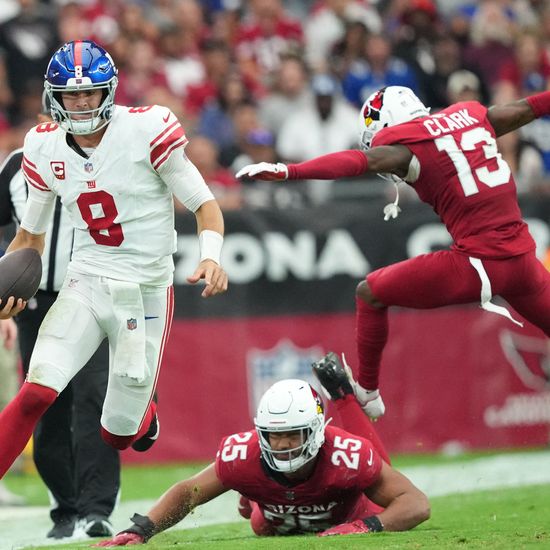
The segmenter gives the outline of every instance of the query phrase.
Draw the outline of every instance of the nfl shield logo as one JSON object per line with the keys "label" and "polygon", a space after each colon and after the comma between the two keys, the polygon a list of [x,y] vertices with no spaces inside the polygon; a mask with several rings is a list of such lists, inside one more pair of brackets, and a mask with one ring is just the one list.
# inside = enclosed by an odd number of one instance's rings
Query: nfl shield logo
{"label": "nfl shield logo", "polygon": [[316,390],[321,391],[317,380],[313,375],[311,367],[312,363],[320,359],[324,354],[323,348],[316,346],[306,349],[298,348],[289,339],[279,341],[271,350],[250,349],[247,354],[248,387],[249,395],[249,405],[251,417],[254,417],[258,403],[262,395],[271,385],[280,380],[290,378],[296,378],[304,380],[311,384]]}
{"label": "nfl shield logo", "polygon": [[127,329],[130,330],[135,330],[137,327],[137,320],[134,318],[129,318],[131,319],[127,319]]}
{"label": "nfl shield logo", "polygon": [[93,166],[91,162],[87,162],[84,164],[84,168],[87,173],[91,173],[93,170]]}

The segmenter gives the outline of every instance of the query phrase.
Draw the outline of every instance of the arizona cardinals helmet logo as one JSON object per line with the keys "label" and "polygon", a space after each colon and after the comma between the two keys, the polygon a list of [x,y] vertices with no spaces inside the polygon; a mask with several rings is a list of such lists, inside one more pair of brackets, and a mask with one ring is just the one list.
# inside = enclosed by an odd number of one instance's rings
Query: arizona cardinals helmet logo
{"label": "arizona cardinals helmet logo", "polygon": [[366,103],[362,114],[367,128],[374,121],[380,121],[380,111],[382,107],[383,103],[383,99],[385,88],[383,88],[375,93],[372,99]]}
{"label": "arizona cardinals helmet logo", "polygon": [[316,409],[317,414],[324,414],[324,409],[322,400],[319,394],[314,388],[310,386],[313,396],[316,402],[317,411]]}

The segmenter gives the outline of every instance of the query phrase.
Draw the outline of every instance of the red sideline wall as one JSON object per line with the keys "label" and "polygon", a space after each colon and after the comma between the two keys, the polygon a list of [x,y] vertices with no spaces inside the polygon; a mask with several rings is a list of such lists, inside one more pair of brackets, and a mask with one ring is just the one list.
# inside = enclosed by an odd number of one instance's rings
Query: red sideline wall
{"label": "red sideline wall", "polygon": [[[381,381],[382,392],[388,412],[376,425],[390,453],[435,451],[452,442],[474,449],[548,445],[550,418],[550,393],[544,391],[546,382],[540,370],[546,339],[534,328],[519,329],[502,317],[482,311],[476,307],[421,311],[399,310],[392,313],[390,323],[391,337],[384,357]],[[244,319],[175,321],[159,382],[161,437],[149,453],[140,454],[126,451],[124,458],[127,462],[150,461],[207,460],[214,457],[220,437],[252,427],[250,400],[256,379],[250,361],[250,350],[266,351],[265,356],[277,356],[277,346],[287,347],[297,355],[313,347],[323,353],[330,350],[342,350],[351,364],[355,356],[353,314],[328,315],[280,317],[249,320]],[[532,387],[522,380],[507,356],[510,341],[533,378],[524,373]],[[295,375],[295,364],[275,364],[283,377]],[[525,339],[514,342],[514,335]]]}
{"label": "red sideline wall", "polygon": [[[283,377],[311,377],[310,363],[330,350],[345,353],[353,367],[355,359],[354,324],[354,297],[356,285],[370,270],[450,245],[450,237],[433,212],[423,204],[405,204],[399,219],[385,223],[381,214],[385,201],[331,202],[318,208],[249,210],[225,213],[226,235],[222,260],[231,280],[228,293],[204,301],[198,288],[188,285],[185,280],[199,260],[194,216],[177,216],[178,251],[175,257],[175,318],[159,381],[161,436],[149,453],[124,452],[126,461],[166,461],[213,459],[221,436],[251,428],[254,405],[267,386]],[[550,420],[550,350],[547,339],[530,325],[522,329],[501,316],[483,311],[474,305],[426,311],[390,309],[390,339],[384,355],[381,386],[388,413],[376,425],[390,452],[434,451],[443,447],[480,449],[548,445]],[[538,256],[550,265],[550,198],[523,199],[521,207],[537,245]]]}

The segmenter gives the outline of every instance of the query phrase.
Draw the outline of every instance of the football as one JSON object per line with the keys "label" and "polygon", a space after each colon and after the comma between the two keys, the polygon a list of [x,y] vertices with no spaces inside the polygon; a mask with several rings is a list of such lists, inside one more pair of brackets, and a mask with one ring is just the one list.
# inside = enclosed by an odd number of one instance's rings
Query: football
{"label": "football", "polygon": [[0,308],[3,307],[10,296],[14,296],[16,300],[20,298],[27,300],[34,296],[39,286],[42,274],[42,264],[40,255],[37,250],[30,248],[23,248],[6,254],[0,258],[0,297],[1,301]]}

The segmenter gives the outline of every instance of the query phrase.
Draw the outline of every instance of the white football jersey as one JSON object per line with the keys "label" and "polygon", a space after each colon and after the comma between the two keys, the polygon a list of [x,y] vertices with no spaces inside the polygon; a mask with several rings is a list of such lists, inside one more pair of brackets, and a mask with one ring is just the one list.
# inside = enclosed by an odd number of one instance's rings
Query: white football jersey
{"label": "white football jersey", "polygon": [[[22,168],[28,184],[48,195],[59,195],[70,216],[75,229],[75,237],[71,269],[79,272],[149,285],[168,285],[172,283],[173,265],[172,255],[176,250],[176,239],[172,190],[162,178],[162,166],[174,151],[181,155],[187,140],[183,129],[174,114],[166,107],[154,106],[132,108],[116,106],[115,112],[100,143],[88,158],[84,158],[68,145],[65,132],[54,123],[43,123],[30,130],[25,140]],[[32,223],[24,219],[20,226],[34,233]],[[44,194],[44,203],[49,202]]]}

